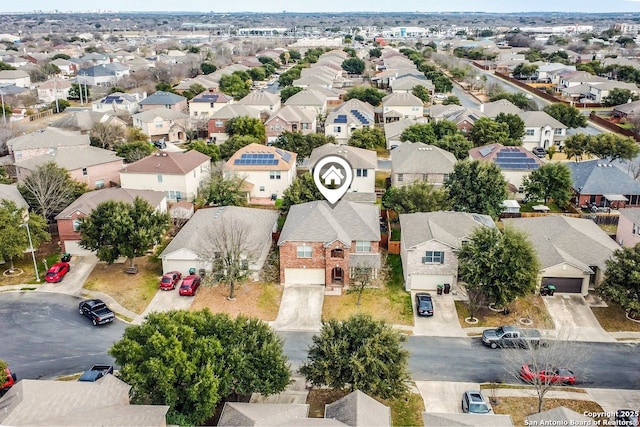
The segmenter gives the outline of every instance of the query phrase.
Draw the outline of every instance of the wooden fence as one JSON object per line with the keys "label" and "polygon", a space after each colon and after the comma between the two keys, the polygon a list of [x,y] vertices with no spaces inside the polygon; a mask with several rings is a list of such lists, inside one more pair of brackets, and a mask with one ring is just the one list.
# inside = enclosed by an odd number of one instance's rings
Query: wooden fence
{"label": "wooden fence", "polygon": [[622,135],[631,137],[635,139],[636,141],[640,141],[640,136],[636,134],[631,130],[625,129],[598,116],[597,114],[592,113],[589,115],[589,119],[599,125],[611,131]]}

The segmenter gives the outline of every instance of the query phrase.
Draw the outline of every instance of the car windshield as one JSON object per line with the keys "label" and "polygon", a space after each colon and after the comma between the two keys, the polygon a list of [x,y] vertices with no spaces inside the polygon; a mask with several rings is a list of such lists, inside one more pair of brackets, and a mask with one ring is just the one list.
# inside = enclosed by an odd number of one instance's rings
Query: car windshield
{"label": "car windshield", "polygon": [[48,273],[47,271],[47,276],[52,276],[56,275],[56,272],[54,271],[49,271]]}
{"label": "car windshield", "polygon": [[478,413],[489,412],[489,410],[486,404],[482,403],[471,403],[470,406],[470,412]]}
{"label": "car windshield", "polygon": [[167,283],[171,282],[171,278],[167,277],[163,277],[162,280],[163,283]]}

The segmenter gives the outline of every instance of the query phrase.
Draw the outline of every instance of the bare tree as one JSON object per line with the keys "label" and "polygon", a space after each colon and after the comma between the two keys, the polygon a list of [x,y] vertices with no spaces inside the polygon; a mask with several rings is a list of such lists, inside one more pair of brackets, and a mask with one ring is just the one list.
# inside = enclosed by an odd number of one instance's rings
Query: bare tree
{"label": "bare tree", "polygon": [[476,314],[480,308],[486,306],[488,300],[485,291],[481,285],[473,286],[466,284],[465,285],[468,299],[467,304],[469,312],[469,316],[472,321],[476,319]]}
{"label": "bare tree", "polygon": [[[0,118],[0,155],[4,155],[8,154],[7,140],[8,141],[20,135],[25,130],[20,126],[6,124],[2,124],[2,118]],[[9,118],[7,116],[7,123],[9,122]]]}
{"label": "bare tree", "polygon": [[363,292],[366,287],[370,285],[372,277],[372,269],[367,267],[355,267],[350,281],[349,292],[357,293],[357,297],[356,304],[358,307],[361,303],[361,299]]}
{"label": "bare tree", "polygon": [[113,124],[102,123],[98,122],[93,125],[90,132],[90,137],[91,145],[105,149],[113,149],[120,143],[124,141],[125,137],[125,130],[123,127]]}
{"label": "bare tree", "polygon": [[[523,349],[504,349],[502,353],[504,365],[507,375],[519,381],[523,380],[532,386],[538,401],[537,412],[542,412],[545,396],[552,388],[564,383],[551,381],[551,375],[559,369],[567,369],[571,370],[583,364],[589,356],[585,346],[581,345],[566,331],[561,330],[556,334],[555,339],[545,339],[541,345],[530,345]],[[528,380],[521,377],[521,370],[526,364],[529,370],[535,374],[533,378]]]}

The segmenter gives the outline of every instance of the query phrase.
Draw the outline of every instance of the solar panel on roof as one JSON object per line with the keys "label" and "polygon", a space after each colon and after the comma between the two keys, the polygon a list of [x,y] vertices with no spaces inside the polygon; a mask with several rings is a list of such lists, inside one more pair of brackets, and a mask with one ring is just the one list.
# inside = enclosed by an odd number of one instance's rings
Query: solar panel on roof
{"label": "solar panel on roof", "polygon": [[334,120],[334,123],[342,123],[346,124],[347,122],[347,117],[348,116],[340,114],[342,115],[338,115]]}
{"label": "solar panel on roof", "polygon": [[234,159],[234,165],[277,165],[278,161],[272,153],[243,153],[239,159]]}
{"label": "solar panel on roof", "polygon": [[288,152],[284,151],[280,149],[276,149],[276,153],[278,153],[285,162],[289,163],[291,159],[291,154]]}
{"label": "solar panel on roof", "polygon": [[492,145],[490,146],[484,147],[479,150],[480,155],[483,157],[485,157],[491,153],[492,153],[495,148],[496,147]]}
{"label": "solar panel on roof", "polygon": [[354,109],[355,110],[350,110],[353,115],[363,124],[365,125],[369,124],[369,120],[359,111]]}

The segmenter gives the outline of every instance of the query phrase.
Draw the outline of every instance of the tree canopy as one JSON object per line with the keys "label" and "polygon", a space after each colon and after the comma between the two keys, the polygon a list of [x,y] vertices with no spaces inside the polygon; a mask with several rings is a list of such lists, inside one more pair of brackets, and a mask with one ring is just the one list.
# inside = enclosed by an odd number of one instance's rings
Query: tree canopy
{"label": "tree canopy", "polygon": [[97,122],[92,127],[90,133],[90,145],[104,149],[115,149],[116,146],[124,141],[125,137],[125,128],[119,125]]}
{"label": "tree canopy", "polygon": [[240,395],[249,395],[254,392],[270,395],[283,391],[289,382],[291,373],[283,347],[283,342],[268,325],[257,319],[240,316],[234,319],[225,314],[213,314],[207,309],[194,312],[184,311],[156,312],[149,314],[143,324],[130,326],[126,329],[122,339],[114,344],[109,352],[120,366],[120,378],[132,387],[131,394],[133,403],[169,405],[168,423],[200,425],[213,416],[216,405],[224,398],[236,399]]}
{"label": "tree canopy", "polygon": [[499,143],[499,144],[508,145],[511,140],[509,126],[507,123],[499,122],[487,117],[483,117],[474,122],[473,126],[468,135],[475,147]]}
{"label": "tree canopy", "polygon": [[299,132],[291,132],[287,131],[279,135],[273,143],[273,146],[281,149],[297,153],[297,163],[300,164],[304,159],[309,157],[314,149],[328,143],[335,143],[335,138],[332,136],[327,136],[323,134],[314,133],[308,134],[303,134]]}
{"label": "tree canopy", "polygon": [[95,251],[99,259],[110,264],[123,256],[128,258],[132,267],[134,263],[134,259],[143,255],[150,249],[159,242],[164,232],[168,229],[169,219],[168,214],[158,212],[144,199],[136,197],[133,204],[112,200],[101,203],[86,217],[80,219],[79,230],[81,234],[80,247]]}
{"label": "tree canopy", "polygon": [[609,95],[602,100],[602,106],[609,107],[624,104],[630,101],[637,101],[640,97],[632,92],[628,89],[615,88],[609,92]]}
{"label": "tree canopy", "polygon": [[503,123],[507,124],[508,128],[509,140],[506,145],[518,146],[522,145],[522,138],[525,134],[525,124],[523,120],[516,114],[504,113],[499,113],[495,120],[498,123]]}
{"label": "tree canopy", "polygon": [[[26,249],[30,247],[27,229],[23,226],[25,209],[18,207],[15,202],[3,198],[0,202],[0,258],[10,262],[11,269],[13,269],[13,260],[17,257],[24,255]],[[46,222],[44,218],[36,214],[32,213],[28,218],[29,230],[35,251],[41,243],[50,240],[50,236],[46,229]]]}
{"label": "tree canopy", "polygon": [[484,162],[477,160],[464,160],[456,163],[453,172],[444,186],[448,190],[453,210],[464,212],[486,214],[496,218],[502,210],[502,203],[507,197],[507,183],[500,168],[492,162]]}
{"label": "tree canopy", "polygon": [[206,155],[210,157],[212,162],[216,162],[216,161],[220,160],[220,149],[218,145],[214,144],[209,144],[203,140],[197,140],[188,145],[187,151],[195,150]]}
{"label": "tree canopy", "polygon": [[219,147],[221,160],[226,161],[230,159],[236,151],[252,143],[263,144],[263,140],[258,139],[254,136],[248,135],[234,135],[222,143]]}
{"label": "tree canopy", "polygon": [[243,98],[250,93],[251,87],[251,78],[243,79],[241,75],[237,71],[229,75],[221,75],[219,83],[219,87],[222,92],[228,95],[233,96],[235,100],[239,100]]}
{"label": "tree canopy", "polygon": [[572,191],[572,186],[573,182],[569,168],[564,163],[547,163],[534,170],[528,175],[523,178],[522,185],[522,191],[530,198],[534,200],[543,199],[546,205],[550,199],[553,199],[559,207],[565,208],[569,203]]}
{"label": "tree canopy", "polygon": [[384,322],[375,320],[367,314],[357,314],[344,321],[331,320],[323,322],[320,334],[313,337],[313,342],[309,349],[308,359],[299,369],[300,373],[315,386],[328,386],[335,389],[359,390],[365,393],[384,398],[391,398],[403,394],[407,389],[406,382],[409,378],[408,369],[408,351],[403,348],[402,344],[407,338]]}
{"label": "tree canopy", "polygon": [[605,277],[598,289],[598,293],[605,298],[618,304],[635,319],[640,319],[640,268],[640,243],[631,248],[627,247],[616,250],[611,258],[606,261],[606,266]]}
{"label": "tree canopy", "polygon": [[364,61],[358,58],[353,57],[346,59],[342,62],[341,67],[349,74],[362,74],[365,70],[366,65]]}
{"label": "tree canopy", "polygon": [[632,160],[640,153],[640,146],[633,138],[610,132],[594,135],[580,134],[570,135],[565,141],[564,148],[567,158],[574,158],[579,161],[586,153],[597,157],[609,159],[611,161],[618,159]]}
{"label": "tree canopy", "polygon": [[374,150],[377,149],[384,149],[386,146],[386,138],[383,130],[377,127],[373,127],[369,128],[365,127],[354,131],[353,131],[348,141],[348,145],[356,147]]}
{"label": "tree canopy", "polygon": [[382,100],[386,93],[375,88],[371,87],[356,86],[348,90],[345,96],[344,100],[347,101],[351,99],[358,99],[361,101],[369,103],[373,106],[379,106]]}
{"label": "tree canopy", "polygon": [[209,178],[203,182],[199,194],[204,200],[204,204],[220,206],[242,206],[246,205],[246,190],[243,190],[244,180],[239,177],[224,178],[220,171],[214,170]]}
{"label": "tree canopy", "polygon": [[288,86],[283,88],[280,92],[281,103],[285,103],[290,97],[304,90],[304,88],[299,86]]}
{"label": "tree canopy", "polygon": [[432,184],[425,182],[417,182],[401,187],[391,187],[387,189],[382,198],[382,204],[386,209],[391,209],[397,213],[402,214],[420,212],[429,212],[443,210],[449,210],[451,206],[449,200],[447,191],[441,188],[436,188]]}
{"label": "tree canopy", "polygon": [[116,147],[116,154],[124,159],[124,163],[131,163],[141,159],[149,155],[154,151],[154,147],[149,143],[145,141],[135,141],[121,144]]}
{"label": "tree canopy", "polygon": [[408,127],[403,131],[400,137],[400,141],[423,142],[441,148],[452,153],[459,160],[466,159],[469,155],[468,151],[472,148],[472,144],[457,128],[454,122],[446,120],[442,120],[437,122],[423,123],[416,124]]}
{"label": "tree canopy", "polygon": [[570,105],[559,103],[553,103],[545,107],[543,111],[545,112],[569,128],[585,127],[587,124],[587,118],[575,107]]}
{"label": "tree canopy", "polygon": [[417,85],[412,88],[411,93],[415,96],[421,99],[423,103],[427,104],[430,100],[430,93],[428,89],[424,86],[422,85]]}
{"label": "tree canopy", "polygon": [[226,123],[225,127],[225,131],[229,137],[238,136],[251,136],[263,143],[266,141],[266,132],[265,127],[261,120],[257,118],[246,116],[230,118]]}
{"label": "tree canopy", "polygon": [[284,191],[282,204],[280,208],[285,213],[289,211],[290,207],[294,205],[323,199],[324,198],[318,189],[311,173],[306,173],[294,179],[293,183]]}

